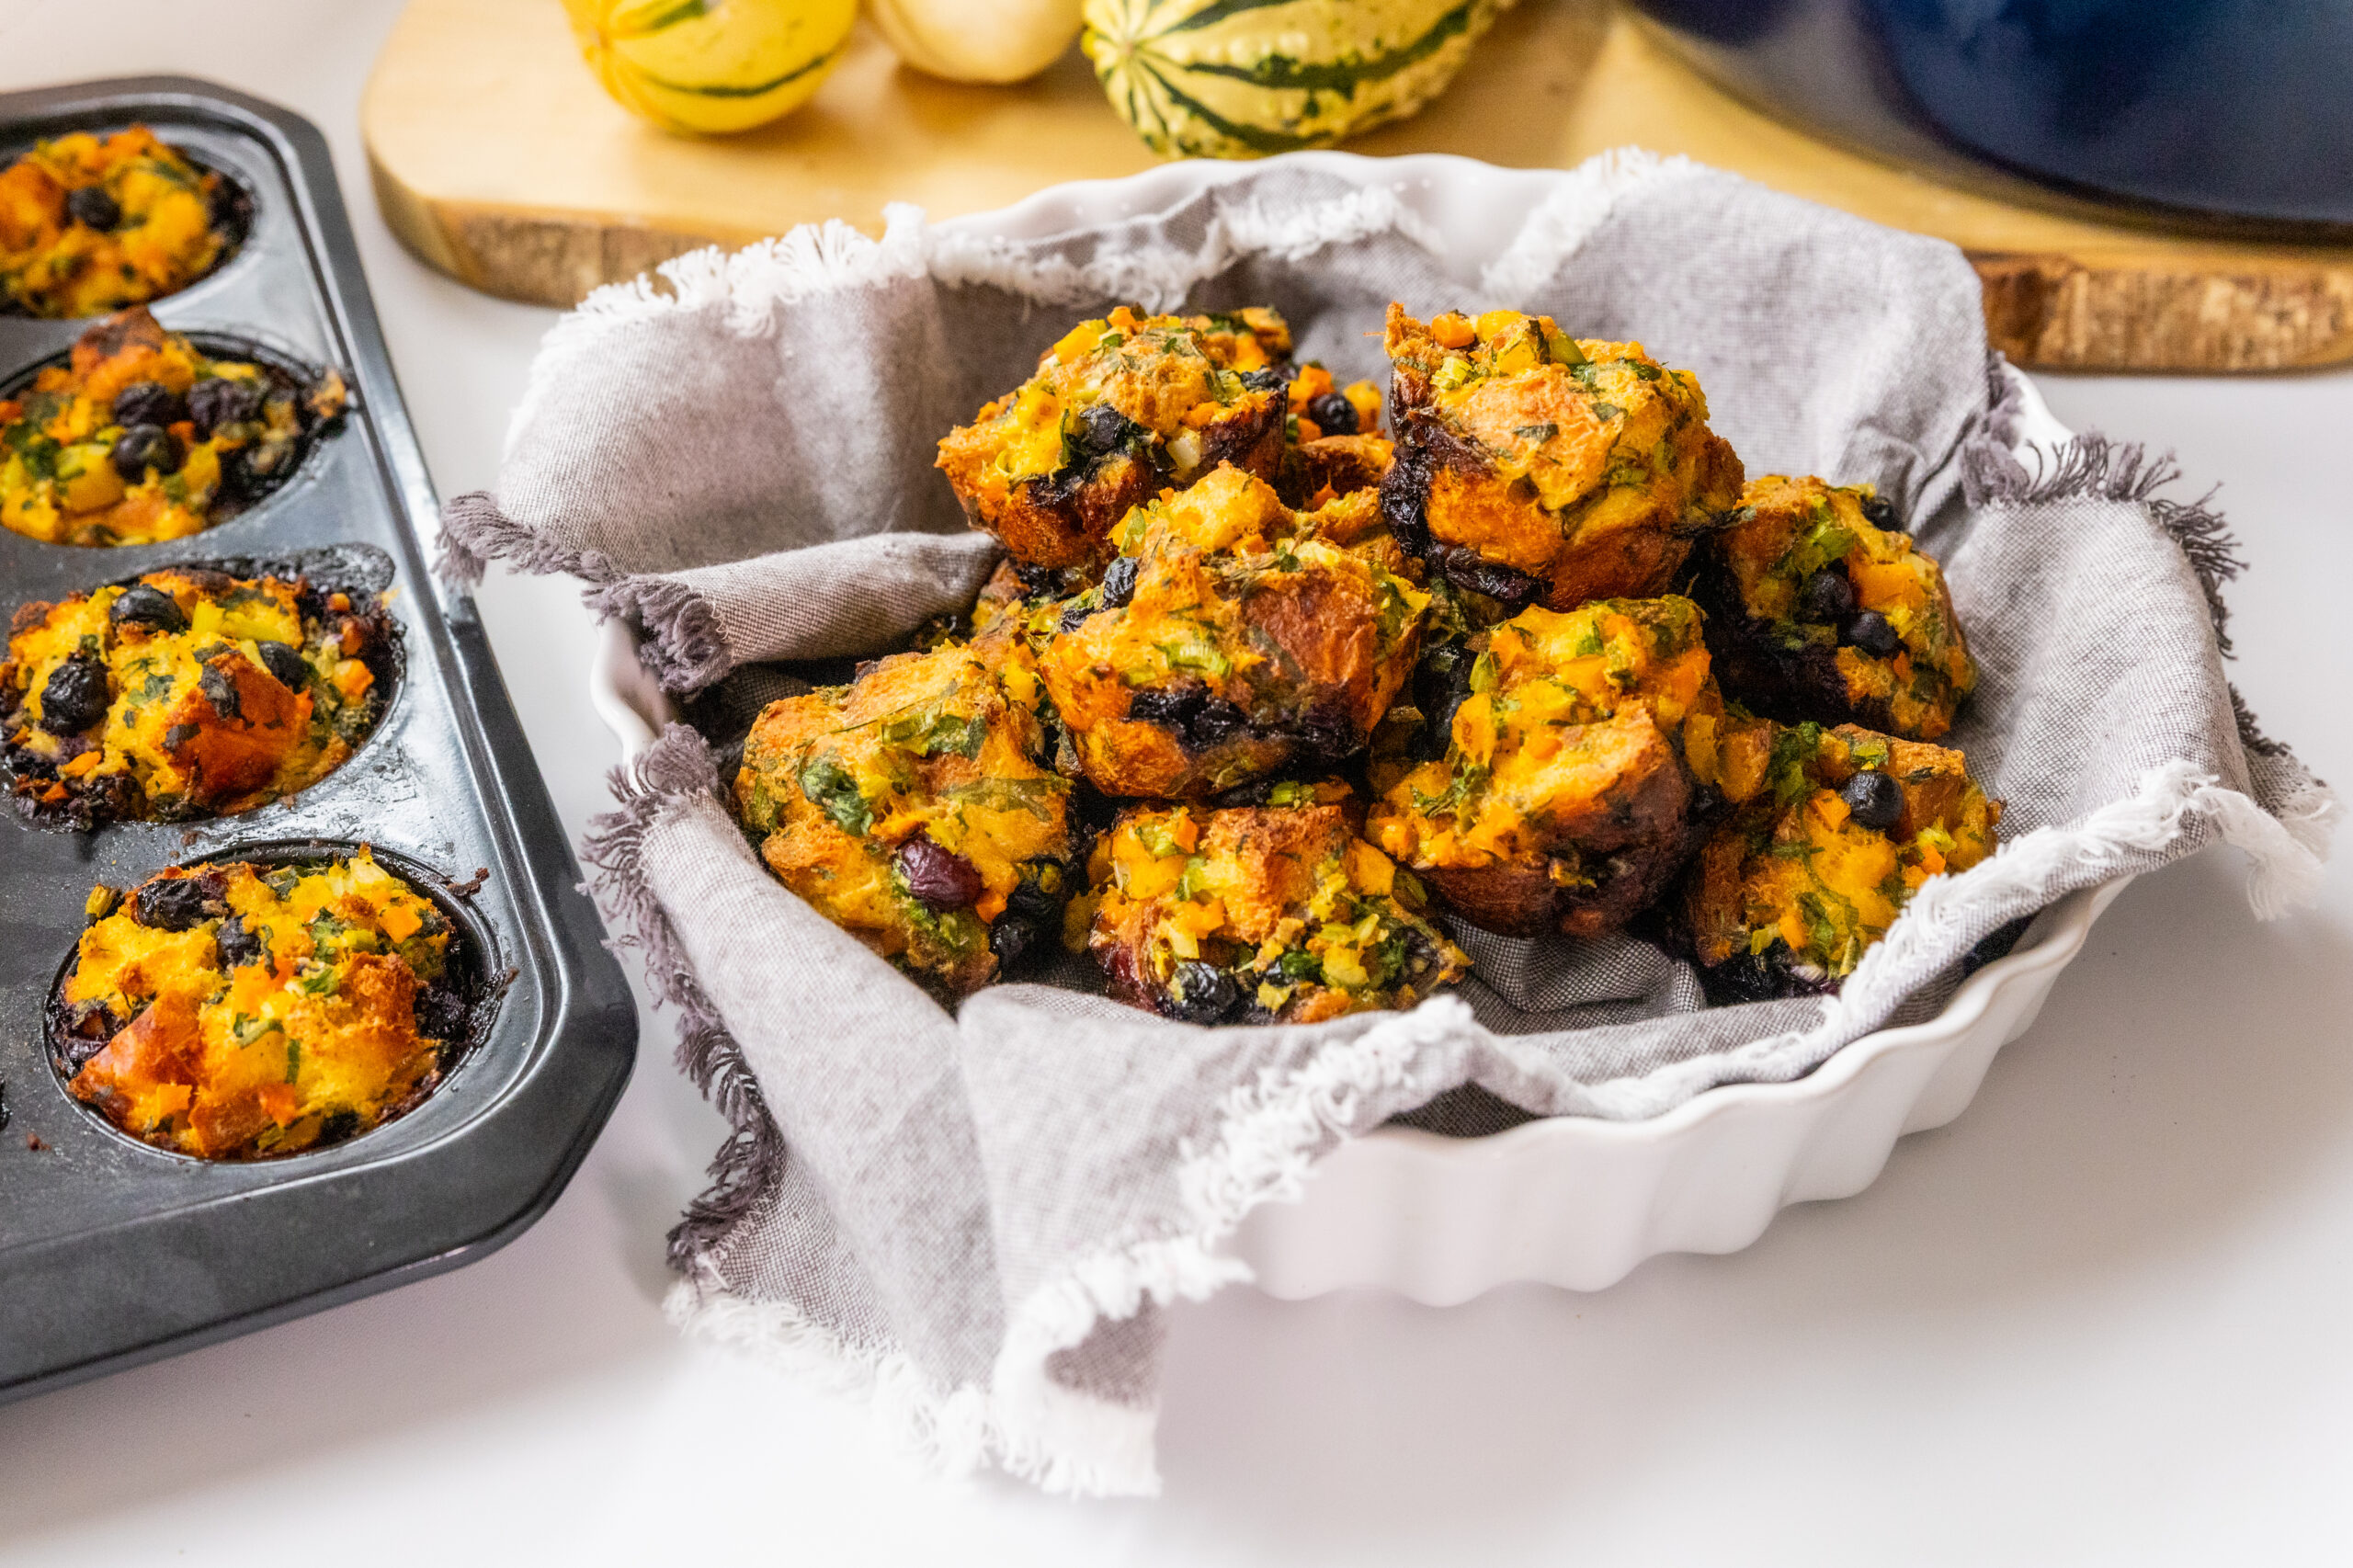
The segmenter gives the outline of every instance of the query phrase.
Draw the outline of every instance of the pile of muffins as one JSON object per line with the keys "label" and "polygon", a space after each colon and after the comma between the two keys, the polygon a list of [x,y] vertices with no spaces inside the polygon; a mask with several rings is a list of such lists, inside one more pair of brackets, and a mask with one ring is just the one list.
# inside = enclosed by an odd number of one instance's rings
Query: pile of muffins
{"label": "pile of muffins", "polygon": [[1062,949],[1092,954],[1120,999],[1192,1024],[1313,1022],[1359,1010],[1405,1007],[1471,971],[1460,929],[1594,939],[1629,929],[1692,959],[1720,1002],[1835,989],[1925,881],[1992,854],[2000,811],[1941,738],[1977,677],[1941,574],[1873,489],[1780,475],[1747,482],[1695,378],[1627,344],[1570,338],[1551,318],[1506,310],[1418,321],[1392,304],[1385,326],[1390,393],[1294,359],[1289,327],[1273,310],[1179,317],[1120,309],[1076,326],[1043,354],[1035,375],[943,439],[938,462],[972,520],[1008,551],[971,612],[838,685],[770,704],[747,737],[733,798],[769,869],[801,898],[946,1000],[1034,970]]}

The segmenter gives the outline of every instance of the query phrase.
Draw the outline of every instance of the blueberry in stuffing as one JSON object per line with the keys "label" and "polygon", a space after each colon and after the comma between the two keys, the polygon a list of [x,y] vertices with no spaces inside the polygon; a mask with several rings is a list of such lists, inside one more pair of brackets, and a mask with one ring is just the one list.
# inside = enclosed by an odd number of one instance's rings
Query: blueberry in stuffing
{"label": "blueberry in stuffing", "polygon": [[1123,444],[1137,426],[1108,403],[1097,403],[1081,411],[1078,416],[1077,444],[1086,451],[1097,455],[1108,454]]}
{"label": "blueberry in stuffing", "polygon": [[1853,585],[1843,568],[1830,568],[1816,573],[1806,580],[1802,590],[1802,603],[1811,619],[1836,623],[1843,621],[1855,614],[1859,601]]}
{"label": "blueberry in stuffing", "polygon": [[75,188],[67,195],[66,207],[69,217],[74,222],[102,232],[110,232],[119,224],[121,218],[120,207],[102,187],[90,186]]}
{"label": "blueberry in stuffing", "polygon": [[106,715],[110,700],[106,669],[96,658],[79,653],[58,665],[41,689],[42,727],[58,735],[82,733],[98,722]]}
{"label": "blueberry in stuffing", "polygon": [[249,422],[259,417],[264,401],[263,389],[255,383],[218,377],[197,382],[187,397],[188,416],[193,421],[200,436],[209,437],[219,426]]}
{"label": "blueberry in stuffing", "polygon": [[1901,648],[1901,640],[1891,623],[1879,612],[1866,610],[1855,617],[1847,626],[1845,636],[1847,642],[1868,653],[1881,657],[1891,656]]}
{"label": "blueberry in stuffing", "polygon": [[1839,792],[1857,824],[1880,833],[1893,829],[1901,819],[1906,803],[1900,785],[1888,774],[1876,770],[1862,770],[1852,776]]}
{"label": "blueberry in stuffing", "polygon": [[290,690],[299,694],[310,681],[311,670],[297,650],[289,644],[271,641],[263,641],[256,645],[260,663],[272,676]]}
{"label": "blueberry in stuffing", "polygon": [[1221,1022],[1233,1010],[1240,994],[1233,977],[1211,964],[1195,960],[1178,963],[1170,990],[1174,1016],[1184,1021],[1204,1025]]}
{"label": "blueberry in stuffing", "polygon": [[1359,429],[1358,415],[1353,403],[1337,392],[1320,395],[1308,403],[1306,414],[1325,436],[1355,435]]}
{"label": "blueberry in stuffing", "polygon": [[1135,692],[1131,700],[1129,717],[1139,722],[1157,723],[1181,731],[1204,702],[1207,695],[1199,688],[1188,687],[1172,689],[1150,688]]}
{"label": "blueberry in stuffing", "polygon": [[969,907],[977,901],[984,888],[981,876],[969,860],[943,847],[921,834],[906,841],[898,851],[897,865],[913,896],[931,910],[942,912]]}
{"label": "blueberry in stuffing", "polygon": [[266,956],[266,949],[259,936],[248,930],[241,915],[232,915],[216,928],[215,938],[221,967],[227,970],[262,961]]}
{"label": "blueberry in stuffing", "polygon": [[131,384],[117,394],[109,407],[114,423],[126,427],[142,425],[165,426],[188,417],[188,405],[183,398],[160,382],[150,381]]}
{"label": "blueberry in stuffing", "polygon": [[217,876],[199,875],[191,877],[158,878],[140,886],[133,901],[133,916],[137,923],[153,929],[176,932],[190,930],[205,920],[228,915],[224,887]]}
{"label": "blueberry in stuffing", "polygon": [[150,469],[167,475],[178,471],[186,456],[177,438],[161,426],[143,424],[129,426],[113,445],[109,460],[117,473],[128,483],[139,483]]}
{"label": "blueberry in stuffing", "polygon": [[1101,585],[1100,601],[1106,608],[1122,608],[1131,601],[1135,588],[1140,563],[1135,557],[1121,556],[1112,562],[1107,569]]}

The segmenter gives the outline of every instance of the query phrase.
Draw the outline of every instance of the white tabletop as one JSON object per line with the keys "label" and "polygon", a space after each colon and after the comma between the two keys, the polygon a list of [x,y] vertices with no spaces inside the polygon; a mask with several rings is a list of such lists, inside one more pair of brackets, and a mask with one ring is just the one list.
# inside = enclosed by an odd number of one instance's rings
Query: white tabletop
{"label": "white tabletop", "polygon": [[[1001,1480],[947,1484],[902,1460],[858,1409],[678,1337],[660,1319],[663,1239],[722,1131],[668,1063],[669,1017],[647,1014],[639,1071],[601,1141],[551,1213],[506,1250],[460,1272],[0,1412],[0,1563],[517,1562],[1526,1563],[2182,1563],[2347,1562],[2353,1537],[2353,870],[2340,858],[2322,907],[2263,927],[2245,912],[2240,865],[2223,850],[2139,881],[2105,918],[2032,1031],[1998,1058],[1975,1105],[1952,1127],[1906,1141],[1865,1195],[1786,1211],[1755,1247],[1730,1258],[1663,1257],[1597,1295],[1520,1287],[1445,1311],[1366,1295],[1280,1305],[1243,1288],[1174,1315],[1160,1445],[1166,1494],[1155,1504],[1058,1502]],[[300,109],[328,134],[409,406],[443,494],[486,485],[534,345],[554,314],[472,294],[405,255],[376,216],[355,124],[360,86],[399,0],[0,0],[0,89],[158,70],[209,75]],[[2232,594],[2239,684],[2258,714],[2325,777],[2353,780],[2346,606],[2353,576],[2353,372],[2257,380],[2040,379],[2062,420],[2175,449],[2195,491],[2218,482],[2254,568]],[[539,760],[575,838],[616,755],[582,687],[592,641],[568,585],[494,575],[482,608]]]}

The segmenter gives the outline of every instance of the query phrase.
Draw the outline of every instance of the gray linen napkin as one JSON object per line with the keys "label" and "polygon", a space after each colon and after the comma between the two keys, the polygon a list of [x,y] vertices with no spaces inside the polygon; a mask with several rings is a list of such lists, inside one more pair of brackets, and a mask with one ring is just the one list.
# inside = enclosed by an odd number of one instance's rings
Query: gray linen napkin
{"label": "gray linen napkin", "polygon": [[515,424],[496,494],[457,497],[445,511],[446,561],[462,574],[492,556],[587,577],[597,604],[644,631],[650,666],[676,691],[780,689],[761,661],[870,653],[970,596],[993,558],[929,464],[936,437],[1018,380],[1071,321],[1121,301],[1211,309],[1271,301],[1338,377],[1379,376],[1381,308],[1526,307],[1695,369],[1747,469],[1872,482],[1913,516],[1945,566],[1984,674],[1953,740],[2007,808],[2002,853],[1963,875],[1932,881],[1836,997],[1705,1009],[1689,968],[1639,942],[1511,941],[1470,933],[1480,968],[1457,996],[1313,1027],[1190,1028],[1119,1006],[1075,983],[992,987],[950,1014],[771,880],[720,801],[721,772],[703,737],[677,725],[615,784],[622,803],[585,846],[597,890],[682,1018],[681,1062],[733,1122],[708,1191],[673,1236],[678,1322],[863,1388],[946,1467],[995,1463],[1055,1490],[1149,1493],[1162,1308],[1245,1276],[1218,1247],[1255,1204],[1291,1194],[1314,1158],[1400,1114],[1459,1131],[1527,1116],[1652,1117],[1719,1083],[1797,1078],[1859,1035],[1940,1006],[1973,948],[2064,894],[2228,840],[2254,857],[2253,898],[2266,915],[2313,891],[2336,801],[2284,749],[2256,735],[2222,676],[2219,585],[2237,564],[2213,515],[2162,497],[2165,466],[2090,439],[2031,470],[2012,453],[1971,270],[1956,252],[1683,163],[1629,153],[1516,178],[1528,197],[1516,240],[1478,271],[1465,269],[1389,186],[1384,165],[1334,155],[1268,160],[1158,212],[1035,241],[1002,241],[895,210],[880,242],[835,225],[664,266],[663,281],[602,290],[551,334]]}

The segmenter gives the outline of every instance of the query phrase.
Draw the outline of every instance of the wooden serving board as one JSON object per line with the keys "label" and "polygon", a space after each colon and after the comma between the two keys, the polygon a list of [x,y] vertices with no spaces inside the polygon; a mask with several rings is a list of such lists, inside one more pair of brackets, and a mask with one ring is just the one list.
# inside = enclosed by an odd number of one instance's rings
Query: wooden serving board
{"label": "wooden serving board", "polygon": [[[863,23],[843,62],[810,106],[775,124],[730,139],[681,139],[637,120],[607,97],[578,57],[559,0],[413,0],[379,58],[361,106],[362,129],[379,199],[391,227],[426,262],[472,286],[514,299],[561,305],[701,244],[741,244],[809,221],[837,217],[876,233],[886,201],[912,200],[938,218],[1000,207],[1063,180],[1124,176],[1152,165],[1153,155],[1110,111],[1075,50],[1038,80],[1012,87],[954,85],[906,69]],[[1680,153],[1885,223],[1949,238],[1965,247],[1982,277],[1992,340],[2018,364],[2084,370],[2268,370],[2353,361],[2353,250],[2180,237],[2017,205],[1945,185],[1831,145],[1756,111],[1702,78],[1608,0],[1524,0],[1484,40],[1456,86],[1417,118],[1347,142],[1361,153],[1451,152],[1513,167],[1564,166],[1627,143]]]}

